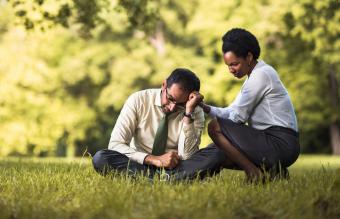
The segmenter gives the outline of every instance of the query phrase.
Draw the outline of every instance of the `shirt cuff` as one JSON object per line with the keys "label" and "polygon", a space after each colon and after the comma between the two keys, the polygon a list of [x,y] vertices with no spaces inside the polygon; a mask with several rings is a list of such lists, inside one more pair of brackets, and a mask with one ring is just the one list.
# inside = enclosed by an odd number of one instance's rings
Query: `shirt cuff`
{"label": "shirt cuff", "polygon": [[218,113],[218,111],[217,107],[210,106],[210,111],[208,115],[213,118],[215,118]]}
{"label": "shirt cuff", "polygon": [[136,161],[138,163],[143,165],[144,164],[144,160],[147,155],[149,154],[141,152],[136,152],[131,156],[131,160]]}

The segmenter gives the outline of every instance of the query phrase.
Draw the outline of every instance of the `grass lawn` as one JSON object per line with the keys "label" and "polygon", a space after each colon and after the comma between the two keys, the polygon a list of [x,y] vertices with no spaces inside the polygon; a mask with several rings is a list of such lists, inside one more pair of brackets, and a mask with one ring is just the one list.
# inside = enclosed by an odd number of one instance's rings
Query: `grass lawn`
{"label": "grass lawn", "polygon": [[340,157],[322,156],[311,156],[303,155],[293,166],[289,168],[291,177],[289,181],[285,180],[277,181],[259,185],[244,184],[244,174],[238,171],[224,170],[218,175],[203,181],[195,181],[191,183],[169,183],[157,181],[150,183],[146,179],[132,180],[123,176],[118,176],[113,178],[100,176],[94,172],[89,160],[84,158],[72,160],[60,159],[40,159],[0,158],[0,218],[107,218],[170,218],[174,219],[187,218],[193,219],[200,218],[208,219],[223,218],[251,218],[255,219],[284,218],[340,218]]}

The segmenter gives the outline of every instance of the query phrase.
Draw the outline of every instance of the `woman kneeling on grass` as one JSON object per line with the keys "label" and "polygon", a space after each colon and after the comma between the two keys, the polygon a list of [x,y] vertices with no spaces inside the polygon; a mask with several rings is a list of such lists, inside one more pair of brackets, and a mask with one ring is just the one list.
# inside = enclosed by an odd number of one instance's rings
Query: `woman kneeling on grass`
{"label": "woman kneeling on grass", "polygon": [[247,77],[238,95],[231,105],[225,108],[213,107],[201,102],[200,105],[204,111],[214,118],[209,124],[208,128],[208,132],[214,143],[223,150],[228,160],[224,167],[244,170],[248,180],[255,181],[263,179],[263,173],[269,171],[271,178],[280,177],[288,177],[288,172],[287,167],[294,163],[298,157],[300,152],[297,122],[293,106],[287,91],[274,68],[267,64],[263,61],[257,60],[260,54],[260,49],[259,44],[255,36],[246,30],[237,28],[233,28],[222,37],[223,43],[222,49],[224,61],[233,75],[238,78],[243,78],[246,74]]}

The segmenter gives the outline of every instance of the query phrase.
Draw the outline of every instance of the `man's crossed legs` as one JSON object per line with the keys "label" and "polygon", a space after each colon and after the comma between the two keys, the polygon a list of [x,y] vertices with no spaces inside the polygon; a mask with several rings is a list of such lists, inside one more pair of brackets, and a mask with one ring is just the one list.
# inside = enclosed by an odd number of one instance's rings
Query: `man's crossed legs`
{"label": "man's crossed legs", "polygon": [[[219,173],[222,168],[222,164],[225,162],[226,158],[222,150],[212,144],[207,147],[200,150],[193,154],[189,159],[180,161],[180,163],[173,169],[165,169],[166,176],[176,181],[183,180],[192,180],[197,178],[202,179],[207,176],[210,176]],[[92,161],[95,169],[99,174],[105,175],[113,171],[117,171],[119,173],[126,173],[129,175],[134,176],[138,174],[146,176],[152,179],[156,173],[162,173],[162,169],[157,167],[144,164],[140,164],[136,162],[131,160],[126,156],[118,152],[111,150],[105,149],[97,152],[94,156]]]}

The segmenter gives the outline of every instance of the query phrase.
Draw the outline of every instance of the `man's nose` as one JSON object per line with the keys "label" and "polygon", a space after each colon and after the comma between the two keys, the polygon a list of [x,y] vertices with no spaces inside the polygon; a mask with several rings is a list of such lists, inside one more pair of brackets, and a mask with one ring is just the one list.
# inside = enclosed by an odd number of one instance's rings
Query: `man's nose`
{"label": "man's nose", "polygon": [[174,103],[170,103],[169,106],[170,111],[174,111],[175,107],[176,109],[176,104]]}

